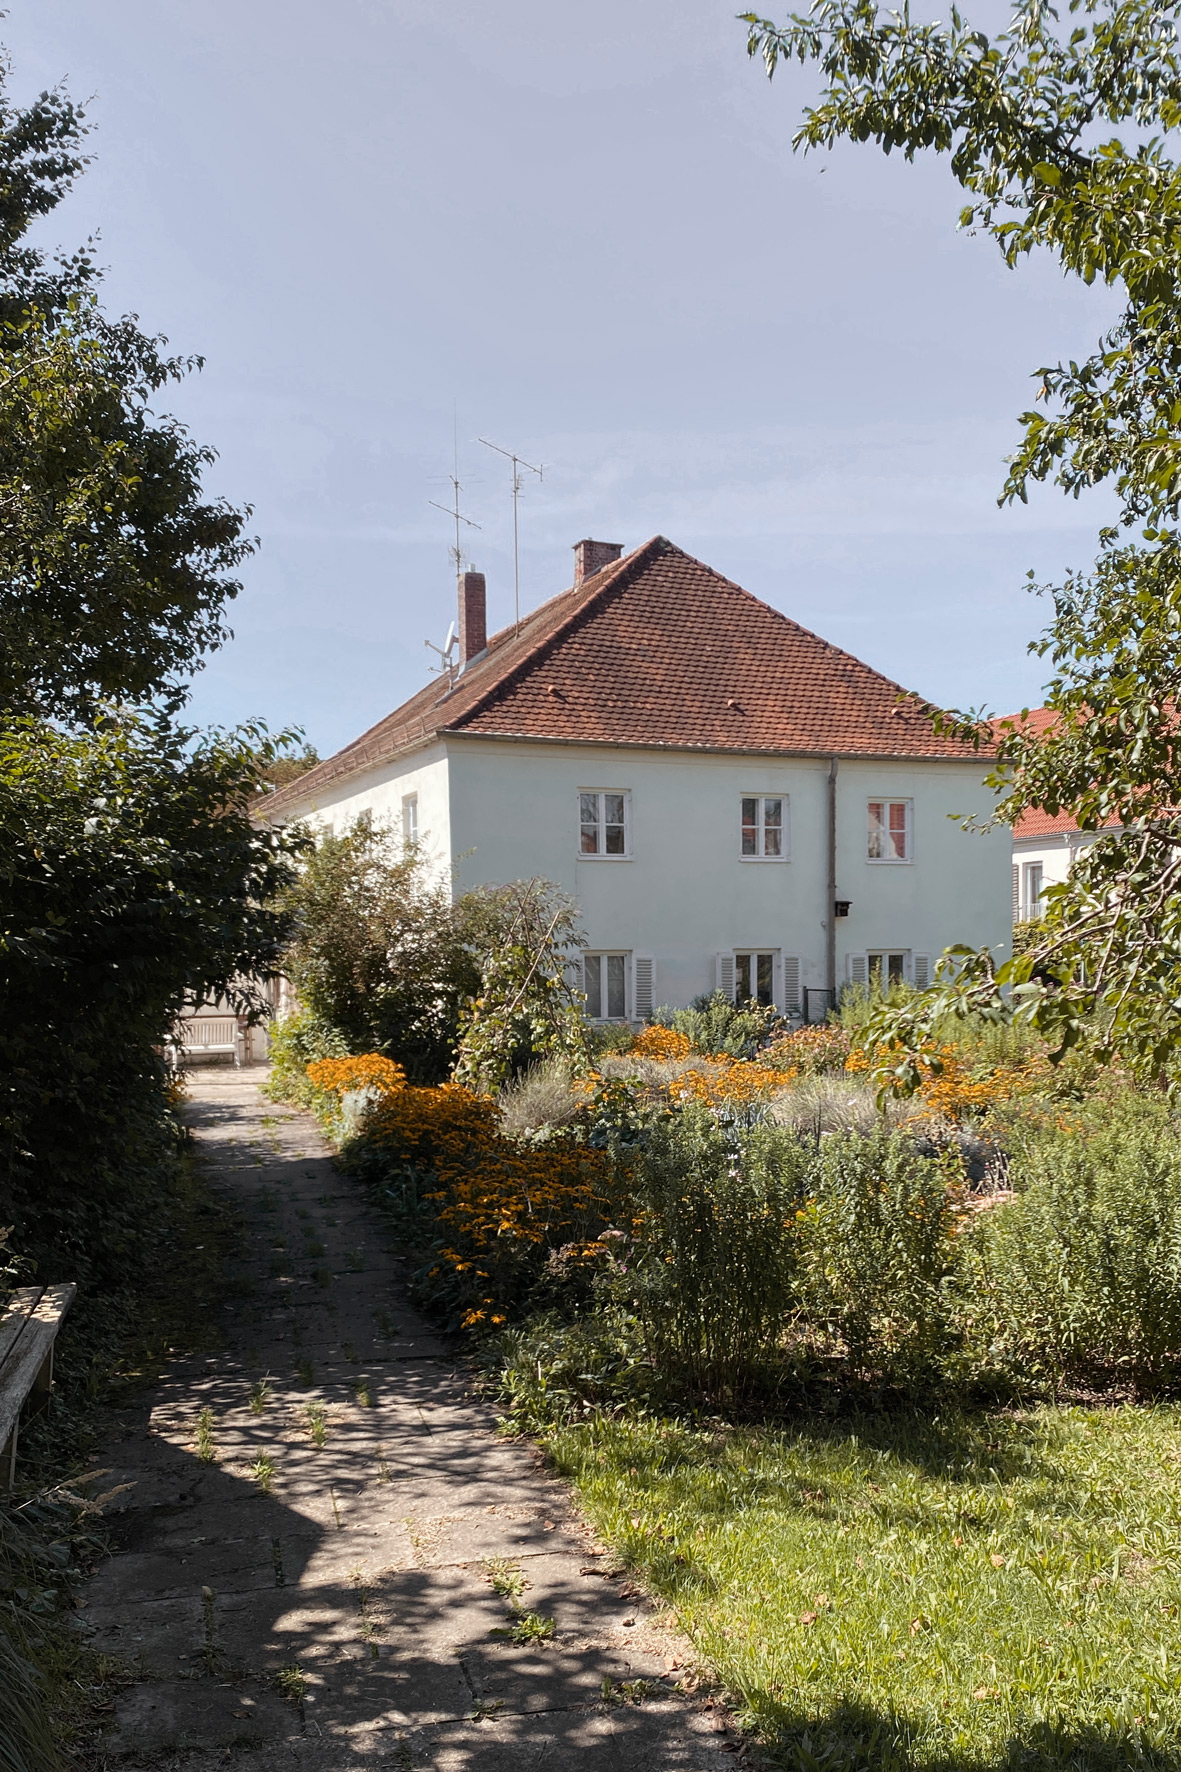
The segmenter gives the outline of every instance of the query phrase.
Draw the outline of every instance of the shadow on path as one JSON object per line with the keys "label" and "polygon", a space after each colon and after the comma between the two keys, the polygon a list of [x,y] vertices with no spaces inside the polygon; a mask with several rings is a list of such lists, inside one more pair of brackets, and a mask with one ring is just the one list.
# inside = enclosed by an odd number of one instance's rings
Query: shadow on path
{"label": "shadow on path", "polygon": [[[462,1368],[409,1305],[381,1226],[351,1182],[336,1171],[312,1121],[259,1098],[260,1073],[207,1071],[191,1077],[192,1122],[203,1159],[245,1217],[248,1239],[226,1311],[224,1351],[179,1361],[105,1454],[112,1482],[128,1485],[112,1508],[116,1550],[87,1586],[82,1615],[93,1646],[137,1670],[101,1746],[108,1762],[163,1767],[224,1762],[227,1749],[247,1768],[434,1767],[440,1772],[485,1772],[536,1765],[592,1772],[710,1772],[736,1744],[719,1717],[673,1690],[668,1643],[621,1590],[609,1561],[571,1512],[565,1488],[541,1470],[531,1448],[497,1438],[490,1413],[468,1395]],[[554,1621],[554,1636],[543,1644],[509,1641],[510,1605],[492,1590],[489,1567],[519,1571],[522,1607]],[[639,1703],[616,1701],[624,1684]]]}

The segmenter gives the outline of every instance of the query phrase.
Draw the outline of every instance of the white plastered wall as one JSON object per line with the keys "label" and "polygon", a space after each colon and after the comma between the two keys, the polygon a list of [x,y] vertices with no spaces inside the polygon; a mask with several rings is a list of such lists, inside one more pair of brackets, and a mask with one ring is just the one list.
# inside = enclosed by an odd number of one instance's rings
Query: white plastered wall
{"label": "white plastered wall", "polygon": [[[654,955],[656,1001],[679,1003],[713,987],[717,952],[763,947],[800,958],[802,984],[823,989],[826,979],[828,760],[750,758],[455,737],[449,740],[452,850],[457,859],[457,889],[537,874],[553,880],[577,898],[590,948]],[[837,983],[846,981],[848,953],[889,947],[934,955],[955,941],[989,946],[1007,958],[1011,936],[1010,834],[1005,830],[971,837],[950,820],[949,813],[985,813],[991,805],[979,766],[920,762],[883,765],[842,761],[839,768],[837,897],[851,901],[851,914],[837,922]],[[631,855],[625,860],[579,858],[578,793],[591,789],[625,790],[631,797]],[[740,853],[740,802],[744,795],[783,795],[790,800],[791,854],[785,862],[744,860]],[[914,801],[914,862],[896,866],[867,862],[867,804],[872,796]]]}
{"label": "white plastered wall", "polygon": [[445,747],[437,742],[411,755],[344,780],[327,784],[319,793],[289,805],[283,816],[286,823],[304,820],[316,830],[331,830],[339,835],[367,812],[376,823],[388,824],[397,834],[402,831],[403,799],[414,794],[418,801],[418,842],[438,876],[449,878],[453,857],[450,828],[449,771]]}

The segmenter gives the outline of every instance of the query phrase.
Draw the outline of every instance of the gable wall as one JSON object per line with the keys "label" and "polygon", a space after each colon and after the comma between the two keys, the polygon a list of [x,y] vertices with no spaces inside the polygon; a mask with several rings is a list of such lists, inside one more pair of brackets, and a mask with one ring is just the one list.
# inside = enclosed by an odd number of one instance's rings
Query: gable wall
{"label": "gable wall", "polygon": [[443,744],[437,741],[414,754],[362,774],[329,784],[318,795],[289,806],[283,816],[285,824],[304,819],[318,830],[330,829],[339,834],[368,812],[374,821],[390,825],[397,832],[401,830],[403,796],[414,794],[418,799],[419,841],[439,877],[449,876],[452,858],[448,758]]}

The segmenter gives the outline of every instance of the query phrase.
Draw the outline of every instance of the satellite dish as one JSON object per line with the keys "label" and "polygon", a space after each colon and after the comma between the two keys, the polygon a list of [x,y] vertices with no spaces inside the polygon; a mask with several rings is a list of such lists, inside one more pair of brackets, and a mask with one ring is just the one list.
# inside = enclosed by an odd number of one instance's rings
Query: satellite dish
{"label": "satellite dish", "polygon": [[443,650],[444,656],[449,655],[457,644],[458,636],[455,623],[450,622]]}

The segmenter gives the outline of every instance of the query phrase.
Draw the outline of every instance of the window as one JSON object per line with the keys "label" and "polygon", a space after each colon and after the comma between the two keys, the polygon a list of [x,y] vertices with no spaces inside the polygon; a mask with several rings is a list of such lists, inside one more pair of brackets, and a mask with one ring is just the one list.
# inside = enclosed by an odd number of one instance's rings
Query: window
{"label": "window", "polygon": [[743,858],[785,859],[788,852],[788,802],[785,797],[743,796],[741,802],[741,854]]}
{"label": "window", "polygon": [[850,984],[864,988],[887,989],[898,984],[909,983],[920,989],[926,989],[931,981],[931,964],[929,955],[906,950],[878,950],[865,953],[850,953],[847,957],[847,973]]}
{"label": "window", "polygon": [[579,851],[581,857],[626,857],[629,853],[629,795],[622,791],[581,791],[579,795],[579,812],[580,828]]}
{"label": "window", "polygon": [[868,978],[871,986],[879,988],[891,986],[905,982],[907,954],[903,951],[870,952],[867,957],[868,965]]}
{"label": "window", "polygon": [[628,956],[623,953],[588,953],[583,955],[583,986],[586,999],[586,1014],[592,1020],[622,1020],[626,1018]]}
{"label": "window", "polygon": [[913,848],[913,802],[909,800],[869,800],[868,805],[868,838],[867,859],[873,862],[899,863],[911,861]]}
{"label": "window", "polygon": [[410,794],[402,798],[402,830],[404,845],[408,848],[415,846],[418,841],[418,794]]}
{"label": "window", "polygon": [[1042,899],[1044,880],[1043,865],[1040,861],[1022,864],[1020,872],[1020,891],[1016,891],[1018,870],[1014,867],[1015,885],[1015,900],[1014,913],[1016,921],[1033,921],[1042,916]]}
{"label": "window", "polygon": [[771,1005],[774,1001],[774,952],[736,952],[735,957],[735,1001],[741,1003],[754,999],[761,1005]]}

